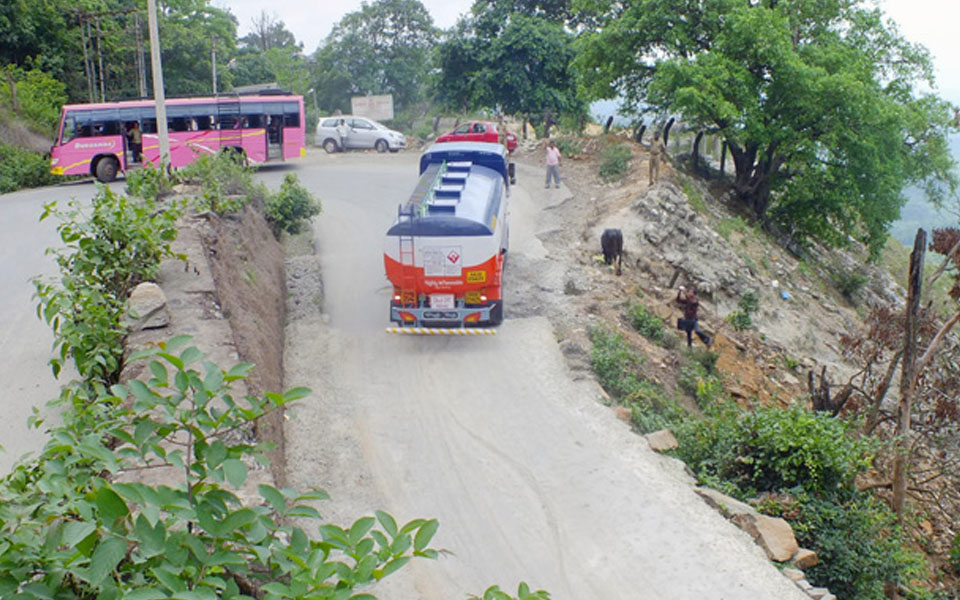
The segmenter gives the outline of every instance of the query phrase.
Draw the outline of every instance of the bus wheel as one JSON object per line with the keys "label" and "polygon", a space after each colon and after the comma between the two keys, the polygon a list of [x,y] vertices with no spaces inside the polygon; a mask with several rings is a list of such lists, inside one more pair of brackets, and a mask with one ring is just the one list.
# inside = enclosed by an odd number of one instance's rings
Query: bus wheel
{"label": "bus wheel", "polygon": [[375,147],[378,153],[382,153],[386,152],[388,148],[388,145],[386,141],[381,139],[376,142]]}
{"label": "bus wheel", "polygon": [[336,141],[332,139],[325,140],[323,145],[324,149],[328,154],[332,154],[337,152],[339,147]]}
{"label": "bus wheel", "polygon": [[114,181],[116,178],[119,167],[119,164],[115,158],[111,157],[106,157],[97,162],[96,169],[96,177],[100,182],[107,183]]}

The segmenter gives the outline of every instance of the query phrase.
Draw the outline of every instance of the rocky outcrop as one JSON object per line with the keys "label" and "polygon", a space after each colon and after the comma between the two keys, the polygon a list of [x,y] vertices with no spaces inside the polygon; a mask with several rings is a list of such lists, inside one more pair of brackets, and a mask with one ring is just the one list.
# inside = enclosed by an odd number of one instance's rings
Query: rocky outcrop
{"label": "rocky outcrop", "polygon": [[652,450],[659,452],[663,452],[676,449],[679,447],[678,441],[672,433],[667,429],[663,429],[646,435],[645,437]]}

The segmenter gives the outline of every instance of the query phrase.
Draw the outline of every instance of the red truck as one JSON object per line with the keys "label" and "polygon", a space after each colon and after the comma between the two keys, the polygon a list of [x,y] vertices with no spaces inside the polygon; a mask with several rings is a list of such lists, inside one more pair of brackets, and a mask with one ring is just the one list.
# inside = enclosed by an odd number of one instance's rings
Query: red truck
{"label": "red truck", "polygon": [[[439,143],[450,142],[463,142],[467,141],[496,143],[500,142],[498,123],[489,121],[471,121],[459,125],[453,130],[438,137],[435,141]],[[507,148],[508,152],[512,153],[517,147],[518,143],[516,135],[506,130],[504,142]]]}

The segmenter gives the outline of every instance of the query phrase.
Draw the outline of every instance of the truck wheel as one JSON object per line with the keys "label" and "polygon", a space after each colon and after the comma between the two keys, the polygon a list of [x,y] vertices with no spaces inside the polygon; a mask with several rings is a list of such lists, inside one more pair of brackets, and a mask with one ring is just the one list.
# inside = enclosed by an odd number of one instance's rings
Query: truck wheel
{"label": "truck wheel", "polygon": [[96,164],[96,177],[100,182],[107,183],[114,181],[116,178],[119,167],[118,161],[112,157],[104,157]]}
{"label": "truck wheel", "polygon": [[388,144],[385,140],[381,139],[376,142],[375,147],[378,153],[385,153],[388,148]]}
{"label": "truck wheel", "polygon": [[489,326],[496,326],[500,325],[503,321],[503,300],[496,300],[498,301],[493,301],[494,305],[491,309],[490,313]]}
{"label": "truck wheel", "polygon": [[328,154],[332,154],[338,151],[339,147],[336,141],[332,139],[326,139],[323,144],[324,149]]}

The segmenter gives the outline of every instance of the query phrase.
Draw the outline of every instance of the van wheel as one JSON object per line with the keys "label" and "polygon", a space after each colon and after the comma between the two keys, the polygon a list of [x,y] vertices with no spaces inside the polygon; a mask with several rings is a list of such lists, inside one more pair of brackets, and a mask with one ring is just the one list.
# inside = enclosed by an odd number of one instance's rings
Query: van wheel
{"label": "van wheel", "polygon": [[339,148],[337,142],[331,138],[324,140],[323,145],[324,149],[328,154],[332,154],[337,152]]}
{"label": "van wheel", "polygon": [[386,152],[388,148],[388,145],[386,141],[381,139],[376,142],[375,147],[378,153],[382,153]]}
{"label": "van wheel", "polygon": [[100,182],[107,183],[114,181],[116,178],[119,167],[118,161],[112,157],[105,157],[98,162],[96,168],[96,177]]}

